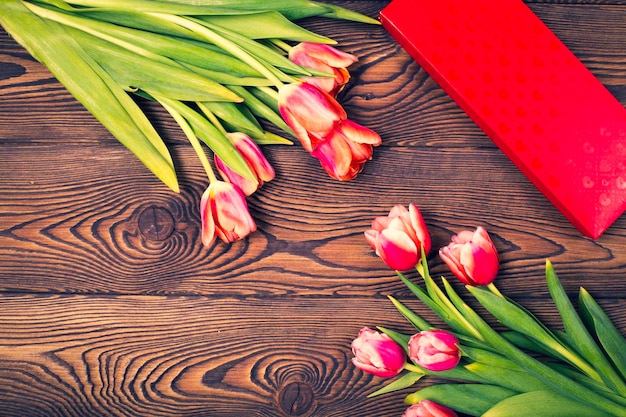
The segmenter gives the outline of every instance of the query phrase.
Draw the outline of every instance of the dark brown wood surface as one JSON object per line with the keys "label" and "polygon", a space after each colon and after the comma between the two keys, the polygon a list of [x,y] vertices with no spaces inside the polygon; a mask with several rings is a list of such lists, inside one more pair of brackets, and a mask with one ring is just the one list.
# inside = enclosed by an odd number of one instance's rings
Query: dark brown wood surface
{"label": "dark brown wood surface", "polygon": [[[436,248],[446,245],[452,233],[484,224],[502,256],[498,287],[552,325],[558,321],[543,281],[545,260],[550,258],[571,297],[583,286],[600,301],[622,332],[626,332],[626,214],[596,241],[581,236],[567,221],[381,27],[309,18],[303,25],[338,40],[342,49],[360,56],[352,71],[353,80],[339,98],[352,119],[379,132],[384,141],[357,179],[343,184],[331,179],[300,146],[265,146],[266,154],[276,168],[278,177],[249,199],[259,230],[244,241],[205,248],[200,243],[199,200],[207,183],[201,167],[176,124],[160,108],[143,103],[173,153],[181,181],[181,194],[174,194],[161,184],[6,33],[0,31],[0,416],[400,416],[406,407],[401,401],[408,390],[368,400],[364,397],[385,382],[358,371],[351,363],[350,343],[361,327],[381,325],[403,331],[411,331],[385,296],[394,295],[431,319],[433,315],[413,299],[394,274],[372,252],[362,235],[374,217],[386,214],[393,204],[415,203],[421,208]],[[626,105],[626,1],[543,1],[528,4],[621,102]],[[337,3],[375,17],[386,2],[368,0]],[[439,259],[431,254],[433,274],[449,274]]]}

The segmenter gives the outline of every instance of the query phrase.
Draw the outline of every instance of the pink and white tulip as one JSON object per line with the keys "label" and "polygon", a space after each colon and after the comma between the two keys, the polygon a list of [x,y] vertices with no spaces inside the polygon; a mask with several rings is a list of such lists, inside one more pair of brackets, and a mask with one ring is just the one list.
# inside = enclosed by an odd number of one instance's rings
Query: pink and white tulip
{"label": "pink and white tulip", "polygon": [[375,218],[372,223],[372,229],[365,232],[365,237],[370,245],[387,265],[394,270],[403,271],[414,268],[419,262],[421,258],[421,247],[427,255],[431,248],[431,239],[423,218],[417,206],[411,203],[407,208],[401,205],[397,205],[392,208],[388,216]]}
{"label": "pink and white tulip", "polygon": [[354,357],[352,361],[355,366],[365,372],[381,377],[389,378],[397,375],[403,368],[406,362],[406,354],[402,347],[387,335],[365,327],[360,330],[358,337],[353,341],[351,346]]}
{"label": "pink and white tulip", "polygon": [[443,330],[426,330],[412,336],[409,340],[408,346],[409,352],[409,358],[425,369],[437,372],[449,370],[454,368],[459,363],[461,356],[458,339],[450,333]]}
{"label": "pink and white tulip", "polygon": [[351,65],[357,61],[357,57],[351,54],[346,53],[326,44],[303,42],[293,47],[289,52],[289,58],[295,63],[302,66],[310,68],[332,75],[332,77],[306,77],[304,81],[335,97],[343,88],[350,78],[347,67]]}
{"label": "pink and white tulip", "polygon": [[244,177],[236,172],[222,161],[216,154],[214,158],[216,167],[224,181],[229,182],[239,187],[243,192],[247,196],[251,195],[266,182],[271,181],[275,176],[275,172],[271,164],[267,161],[260,148],[252,138],[244,133],[237,132],[235,133],[227,133],[226,136],[240,153],[255,176],[255,180]]}
{"label": "pink and white tulip", "polygon": [[205,246],[211,246],[218,237],[226,243],[234,242],[247,236],[256,230],[256,225],[249,212],[245,196],[241,190],[236,186],[230,183],[222,181],[216,181],[211,183],[203,195],[201,201],[200,206],[202,226],[202,241]]}
{"label": "pink and white tulip", "polygon": [[499,267],[498,253],[487,232],[483,227],[478,227],[474,232],[470,231],[463,231],[453,236],[449,245],[440,249],[439,254],[442,259],[457,278],[467,285],[475,286],[482,285],[487,285],[493,282],[498,273]]}

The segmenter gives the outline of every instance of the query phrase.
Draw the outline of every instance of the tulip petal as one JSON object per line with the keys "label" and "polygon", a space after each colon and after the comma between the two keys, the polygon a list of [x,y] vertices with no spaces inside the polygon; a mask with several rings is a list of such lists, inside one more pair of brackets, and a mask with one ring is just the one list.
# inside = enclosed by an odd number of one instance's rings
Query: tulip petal
{"label": "tulip petal", "polygon": [[334,134],[330,134],[325,140],[321,142],[317,148],[311,152],[311,155],[319,159],[321,165],[328,174],[337,179],[342,180],[349,170],[352,160],[352,153],[349,146],[341,135]]}
{"label": "tulip petal", "polygon": [[290,52],[290,59],[292,54],[299,55],[303,53],[336,68],[345,68],[358,61],[358,58],[354,55],[345,52],[326,44],[307,42],[302,42],[294,47]]}
{"label": "tulip petal", "polygon": [[291,116],[297,120],[298,124],[309,132],[313,132],[321,136],[328,134],[338,121],[347,119],[345,111],[341,106],[334,98],[312,86],[305,83],[293,83],[283,86],[279,91],[278,102],[282,114],[284,109],[287,109]]}
{"label": "tulip petal", "polygon": [[390,268],[401,271],[405,271],[414,268],[417,264],[419,260],[418,249],[415,243],[407,234],[401,231],[390,229],[384,229],[380,234],[376,243],[377,253]]}
{"label": "tulip petal", "polygon": [[346,119],[341,122],[340,129],[343,135],[349,140],[356,143],[360,143],[369,144],[373,146],[377,146],[381,144],[382,140],[380,136],[374,131],[348,119]]}
{"label": "tulip petal", "polygon": [[211,246],[214,242],[216,238],[215,229],[215,223],[211,211],[211,207],[209,202],[211,191],[210,186],[203,194],[200,205],[201,219],[201,232],[203,245],[207,247]]}

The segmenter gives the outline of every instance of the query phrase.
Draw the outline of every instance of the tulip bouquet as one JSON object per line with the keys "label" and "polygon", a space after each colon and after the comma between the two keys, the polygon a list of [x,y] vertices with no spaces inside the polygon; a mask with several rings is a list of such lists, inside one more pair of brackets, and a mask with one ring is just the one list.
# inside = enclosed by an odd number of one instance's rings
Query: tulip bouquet
{"label": "tulip bouquet", "polygon": [[[396,299],[389,297],[396,308],[416,329],[416,333],[407,335],[382,327],[375,330],[364,327],[352,344],[353,362],[357,368],[377,376],[396,379],[370,395],[375,396],[411,387],[425,376],[437,376],[445,382],[423,387],[404,399],[411,406],[405,410],[404,417],[451,417],[461,413],[465,415],[491,417],[575,417],[626,416],[626,341],[603,310],[587,291],[580,289],[577,310],[565,292],[550,262],[545,265],[547,286],[562,321],[562,329],[551,329],[525,308],[502,294],[493,283],[499,268],[498,254],[486,230],[480,227],[473,231],[464,231],[454,236],[451,243],[439,251],[439,255],[478,303],[497,319],[503,329],[496,330],[469,305],[444,277],[439,284],[430,276],[426,258],[432,242],[418,208],[411,204],[408,210],[401,206],[394,207],[388,216],[375,219],[365,237],[379,256],[393,269],[416,297],[442,319],[448,329],[438,328]],[[423,287],[414,283],[400,271],[417,268],[423,280]]]}
{"label": "tulip bouquet", "polygon": [[[265,182],[274,178],[274,170],[262,154],[259,144],[291,144],[290,140],[264,128],[268,124],[285,134],[295,136],[331,176],[340,180],[348,180],[356,176],[381,140],[378,134],[348,119],[336,96],[350,78],[346,68],[358,58],[334,48],[335,41],[305,29],[293,21],[314,16],[378,24],[376,20],[342,7],[306,0],[3,0],[0,25],[37,60],[48,67],[54,76],[124,145],[152,172],[173,191],[180,191],[174,165],[167,147],[134,98],[157,101],[175,120],[191,144],[207,174],[210,184],[201,200],[203,244],[210,246],[218,236],[227,243],[246,236],[257,228],[247,209],[246,198]],[[201,142],[212,151],[218,179]]]}

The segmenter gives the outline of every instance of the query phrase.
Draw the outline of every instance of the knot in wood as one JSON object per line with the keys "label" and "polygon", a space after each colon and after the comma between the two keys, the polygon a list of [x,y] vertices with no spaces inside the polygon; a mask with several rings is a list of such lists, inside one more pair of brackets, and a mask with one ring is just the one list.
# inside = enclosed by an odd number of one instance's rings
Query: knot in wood
{"label": "knot in wood", "polygon": [[292,382],[282,388],[279,394],[279,404],[282,410],[289,416],[299,416],[311,411],[314,403],[314,394],[312,389],[307,384],[300,382]]}
{"label": "knot in wood", "polygon": [[0,80],[5,80],[10,78],[19,77],[26,73],[26,69],[22,66],[18,64],[9,62],[0,62]]}
{"label": "knot in wood", "polygon": [[161,207],[151,206],[141,212],[138,219],[138,225],[140,233],[147,239],[153,241],[162,241],[168,238],[173,232],[175,228],[175,224],[173,216],[167,209]]}

